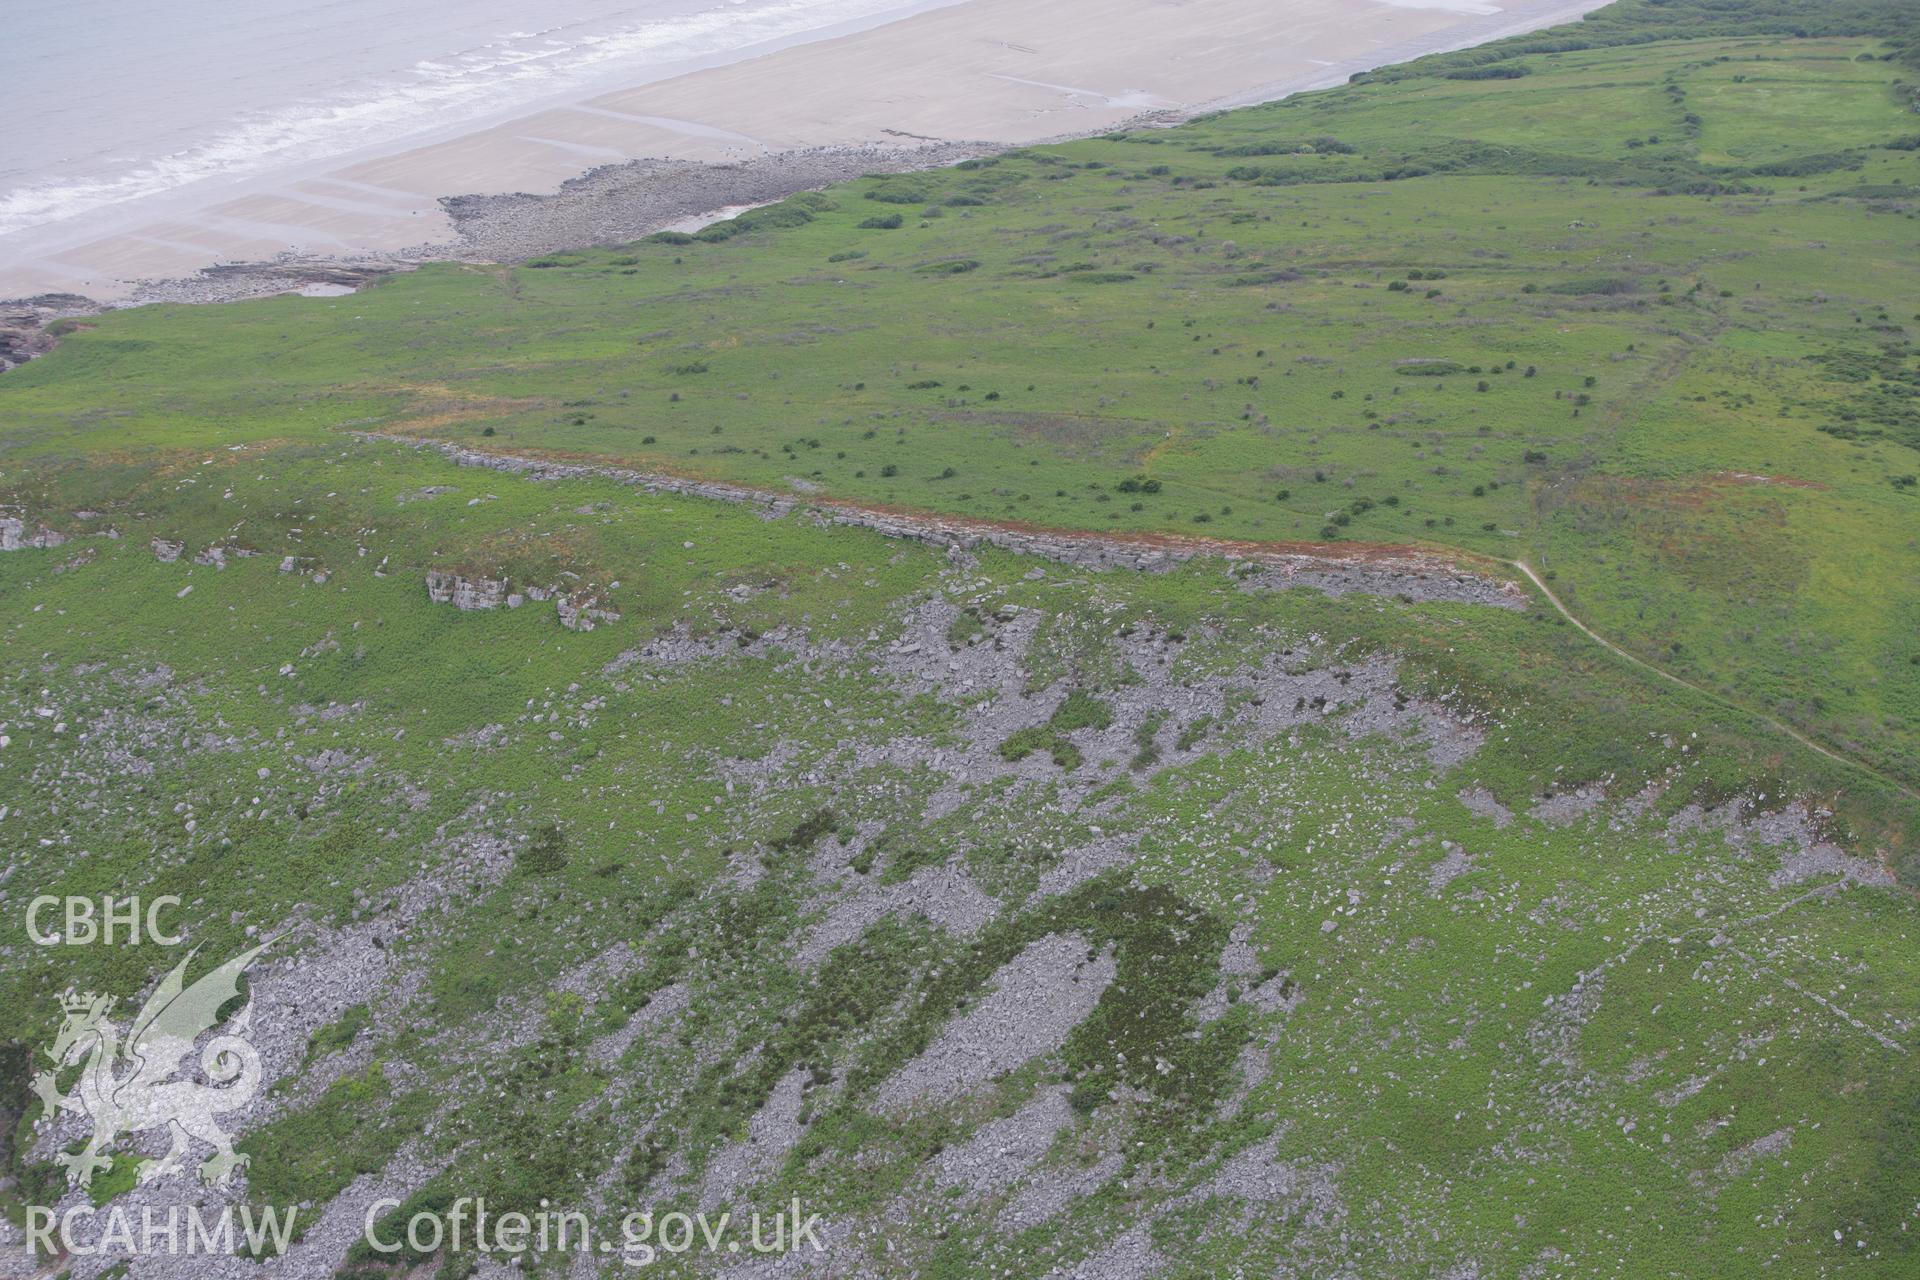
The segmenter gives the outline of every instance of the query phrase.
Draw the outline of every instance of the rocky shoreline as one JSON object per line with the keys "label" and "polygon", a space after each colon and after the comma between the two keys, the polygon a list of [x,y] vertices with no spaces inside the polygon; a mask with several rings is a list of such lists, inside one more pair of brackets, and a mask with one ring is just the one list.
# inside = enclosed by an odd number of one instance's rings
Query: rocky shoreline
{"label": "rocky shoreline", "polygon": [[61,320],[95,313],[102,308],[90,299],[75,294],[49,294],[40,297],[0,303],[0,374],[52,350],[59,332],[52,327]]}
{"label": "rocky shoreline", "polygon": [[991,144],[940,143],[889,148],[821,148],[775,153],[725,165],[666,159],[642,159],[598,167],[568,181],[550,195],[519,193],[447,196],[439,202],[454,223],[455,239],[426,242],[394,253],[324,257],[289,255],[272,261],[216,265],[191,276],[143,282],[128,298],[108,304],[71,293],[0,301],[0,372],[46,352],[55,342],[47,327],[56,321],[120,308],[161,303],[205,304],[243,300],[300,291],[345,292],[377,278],[433,261],[513,263],[560,251],[628,243],[669,226],[732,208],[766,203],[875,172],[897,172],[941,166],[994,150]]}
{"label": "rocky shoreline", "polygon": [[[569,249],[627,243],[670,225],[732,207],[767,203],[876,172],[898,172],[943,166],[996,149],[989,143],[882,148],[822,148],[772,154],[732,164],[709,164],[691,161],[646,159],[597,168],[569,181],[552,195],[509,194],[457,196],[441,201],[460,233],[454,257],[478,256],[490,261],[511,262]],[[425,246],[418,258],[447,258],[447,246]]]}

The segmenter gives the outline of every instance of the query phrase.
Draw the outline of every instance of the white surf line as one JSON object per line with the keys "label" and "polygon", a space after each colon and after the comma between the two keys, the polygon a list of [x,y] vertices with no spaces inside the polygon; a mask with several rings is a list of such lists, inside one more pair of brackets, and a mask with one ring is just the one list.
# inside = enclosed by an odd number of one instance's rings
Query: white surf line
{"label": "white surf line", "polygon": [[1525,561],[1513,560],[1506,562],[1524,574],[1563,617],[1587,637],[1627,662],[1672,684],[1704,696],[1724,706],[1755,718],[1832,761],[1860,770],[1916,801],[1920,801],[1920,793],[1862,761],[1829,749],[1793,727],[1762,712],[1688,681],[1638,657],[1600,635],[1575,616]]}

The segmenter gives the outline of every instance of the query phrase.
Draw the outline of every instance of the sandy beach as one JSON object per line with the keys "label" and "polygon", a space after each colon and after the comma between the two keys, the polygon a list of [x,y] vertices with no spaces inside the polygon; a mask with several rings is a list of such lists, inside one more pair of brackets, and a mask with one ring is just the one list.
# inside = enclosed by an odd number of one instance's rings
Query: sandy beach
{"label": "sandy beach", "polygon": [[868,27],[537,109],[381,154],[351,156],[246,182],[197,184],[167,196],[0,237],[0,299],[74,293],[102,303],[245,296],[329,279],[324,263],[382,267],[439,256],[507,261],[571,245],[626,240],[714,209],[767,200],[864,172],[943,163],[998,147],[1076,136],[1334,84],[1363,69],[1575,19],[1597,0],[1052,0],[959,0]]}

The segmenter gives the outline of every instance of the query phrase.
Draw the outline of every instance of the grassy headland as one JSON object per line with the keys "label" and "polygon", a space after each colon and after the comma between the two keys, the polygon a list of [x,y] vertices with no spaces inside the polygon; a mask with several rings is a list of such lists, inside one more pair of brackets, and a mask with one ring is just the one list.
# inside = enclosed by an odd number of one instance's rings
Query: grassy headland
{"label": "grassy headland", "polygon": [[[845,1226],[834,1264],[932,1276],[1115,1273],[1129,1258],[1163,1274],[1908,1275],[1920,1235],[1914,975],[1920,820],[1920,482],[1918,72],[1898,5],[1620,3],[1578,27],[1414,64],[1265,108],[828,189],[686,236],[499,267],[439,264],[346,297],[114,312],[72,327],[53,354],[0,378],[0,503],[67,542],[0,554],[0,907],[40,894],[175,893],[208,957],[278,934],[254,1020],[275,1087],[248,1121],[248,1197],[356,1218],[379,1174],[424,1205],[483,1193],[495,1207],[777,1205],[796,1195]],[[1049,528],[1427,548],[1482,564],[1526,559],[1591,627],[1698,690],[1623,664],[1546,608],[1305,589],[1218,558],[1151,575],[960,551],[590,477],[557,481],[466,467],[368,432],[742,483],[770,491]],[[14,936],[0,954],[7,1062],[47,1043],[68,985],[131,996],[175,959],[154,949],[34,948]],[[57,1198],[56,1131],[18,1089],[4,1097],[16,1198]],[[1769,730],[1764,713],[1900,781],[1889,784]],[[966,1075],[963,1033],[1025,1054]],[[426,576],[460,578],[491,610],[432,601]],[[315,1265],[385,1276],[380,1259],[341,1253]]]}

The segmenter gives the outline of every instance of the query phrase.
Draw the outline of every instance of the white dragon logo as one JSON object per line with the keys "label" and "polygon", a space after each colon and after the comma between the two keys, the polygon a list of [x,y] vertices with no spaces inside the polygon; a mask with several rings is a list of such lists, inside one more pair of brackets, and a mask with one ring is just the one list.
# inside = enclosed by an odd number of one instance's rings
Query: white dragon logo
{"label": "white dragon logo", "polygon": [[[193,952],[180,962],[155,989],[129,1027],[124,1045],[109,1016],[116,998],[69,990],[61,998],[66,1019],[47,1054],[56,1067],[39,1072],[31,1083],[50,1116],[62,1109],[91,1117],[95,1129],[83,1149],[58,1155],[73,1186],[88,1187],[95,1173],[113,1164],[105,1150],[122,1135],[166,1126],[171,1131],[172,1145],[161,1160],[143,1166],[137,1178],[142,1185],[181,1170],[192,1138],[214,1147],[214,1155],[199,1166],[203,1181],[220,1186],[249,1159],[236,1151],[213,1117],[246,1106],[262,1078],[259,1054],[244,1037],[250,1025],[251,1001],[202,1049],[200,1066],[207,1083],[175,1078],[199,1036],[215,1026],[219,1009],[239,994],[239,978],[265,944],[237,957],[185,987],[184,974]],[[59,1093],[55,1072],[86,1058],[72,1094]]]}

